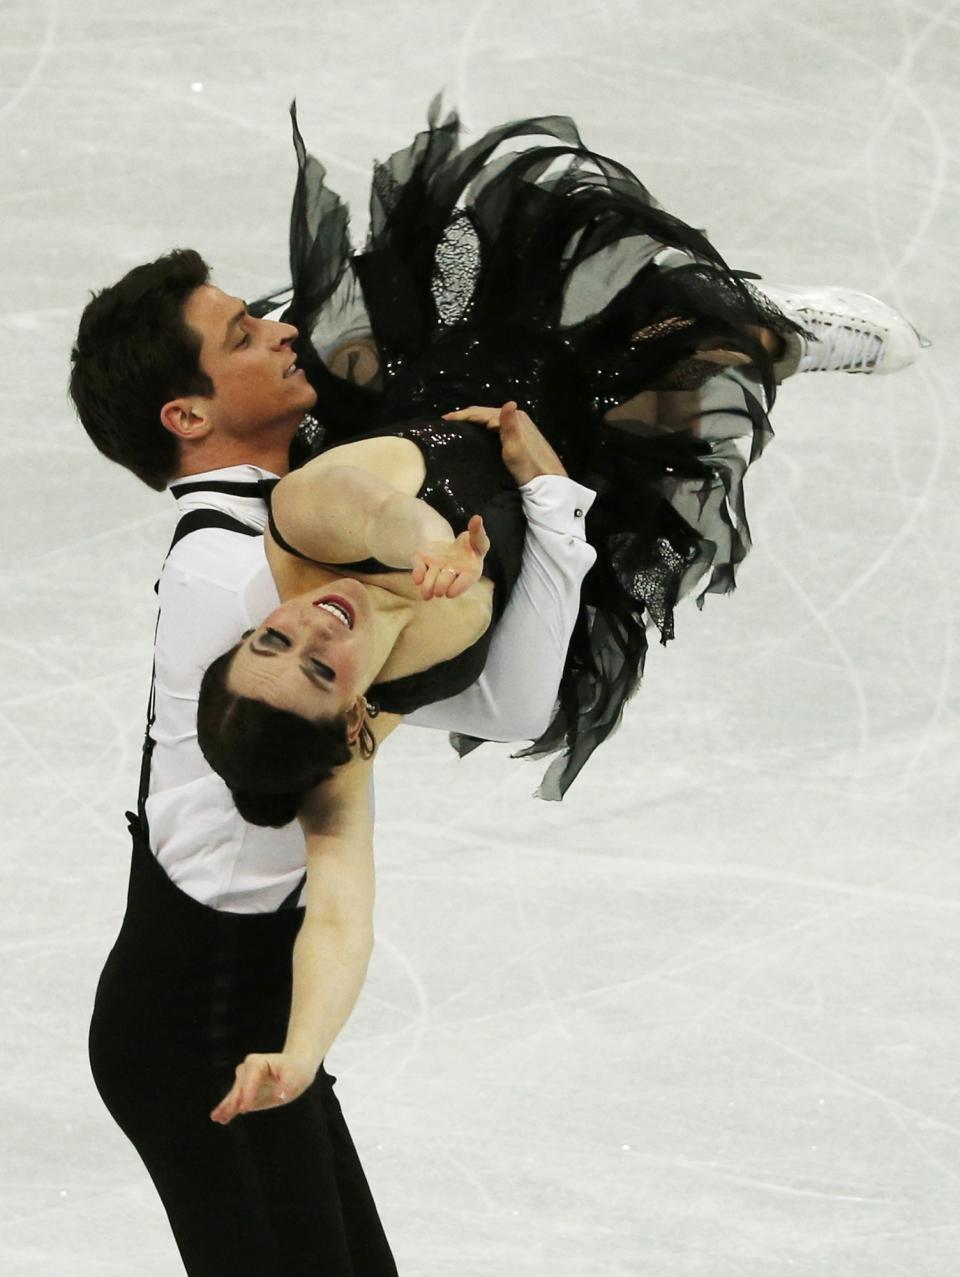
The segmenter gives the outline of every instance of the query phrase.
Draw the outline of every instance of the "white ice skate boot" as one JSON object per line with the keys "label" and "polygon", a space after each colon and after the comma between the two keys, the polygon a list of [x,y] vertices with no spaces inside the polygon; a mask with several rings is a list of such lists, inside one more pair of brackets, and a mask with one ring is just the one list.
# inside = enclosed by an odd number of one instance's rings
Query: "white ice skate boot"
{"label": "white ice skate boot", "polygon": [[796,334],[785,335],[786,354],[774,367],[778,382],[796,373],[828,371],[868,374],[894,373],[912,364],[921,350],[931,344],[917,332],[907,320],[887,304],[870,295],[849,289],[826,287],[789,288],[770,285],[764,282],[752,282],[750,286],[770,299],[785,315],[805,328],[811,335],[812,340]]}

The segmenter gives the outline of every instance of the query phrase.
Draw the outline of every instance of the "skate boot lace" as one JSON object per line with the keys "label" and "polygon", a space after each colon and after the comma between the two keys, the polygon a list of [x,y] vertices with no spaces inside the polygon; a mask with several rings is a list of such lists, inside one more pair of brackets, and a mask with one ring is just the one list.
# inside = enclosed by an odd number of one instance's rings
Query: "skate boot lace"
{"label": "skate boot lace", "polygon": [[884,338],[874,328],[851,324],[848,317],[805,308],[797,317],[815,339],[807,344],[803,365],[805,371],[870,371],[877,363],[883,350]]}

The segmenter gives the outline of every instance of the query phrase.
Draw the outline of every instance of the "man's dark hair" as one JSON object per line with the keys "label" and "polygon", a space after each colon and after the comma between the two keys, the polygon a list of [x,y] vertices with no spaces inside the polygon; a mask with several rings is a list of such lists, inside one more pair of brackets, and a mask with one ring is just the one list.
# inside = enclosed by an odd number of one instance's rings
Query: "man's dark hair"
{"label": "man's dark hair", "polygon": [[346,715],[324,720],[313,720],[228,691],[226,683],[238,644],[209,665],[202,681],[198,709],[198,741],[205,758],[228,785],[241,816],[252,824],[280,827],[293,820],[303,799],[315,786],[332,777],[336,768],[351,760]]}
{"label": "man's dark hair", "polygon": [[177,439],[160,422],[160,409],[171,399],[191,394],[212,395],[213,381],[199,366],[200,338],[184,323],[183,308],[192,291],[209,281],[210,268],[195,250],[180,249],[133,269],[116,284],[93,295],[82,314],[72,358],[70,393],[81,421],[93,443],[106,456],[124,466],[153,488],[162,491],[176,474],[179,456]]}

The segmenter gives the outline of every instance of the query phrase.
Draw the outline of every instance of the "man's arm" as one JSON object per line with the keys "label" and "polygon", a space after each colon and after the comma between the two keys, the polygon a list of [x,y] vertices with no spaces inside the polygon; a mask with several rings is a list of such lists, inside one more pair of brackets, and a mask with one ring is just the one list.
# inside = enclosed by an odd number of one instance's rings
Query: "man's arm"
{"label": "man's arm", "polygon": [[536,738],[548,725],[556,700],[569,642],[579,612],[581,584],[597,555],[585,538],[585,519],[596,493],[569,479],[557,455],[525,414],[517,412],[514,404],[501,409],[472,408],[446,415],[450,420],[473,420],[500,430],[504,461],[519,484],[528,526],[521,569],[504,614],[493,635],[484,672],[478,681],[459,695],[420,709],[406,717],[409,723],[503,741]]}
{"label": "man's arm", "polygon": [[547,727],[554,708],[570,638],[577,619],[582,582],[597,556],[584,537],[583,520],[596,495],[591,490],[560,476],[540,476],[520,489],[528,524],[520,574],[503,615],[493,635],[484,671],[478,681],[459,695],[416,710],[404,722],[501,741],[534,739]]}

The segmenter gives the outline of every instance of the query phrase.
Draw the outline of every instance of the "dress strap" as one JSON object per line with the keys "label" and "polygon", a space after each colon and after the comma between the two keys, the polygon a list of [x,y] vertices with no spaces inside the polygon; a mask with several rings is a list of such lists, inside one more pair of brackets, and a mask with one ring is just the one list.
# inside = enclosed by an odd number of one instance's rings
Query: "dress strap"
{"label": "dress strap", "polygon": [[310,557],[297,549],[285,539],[279,531],[272,510],[272,506],[268,501],[268,524],[271,535],[273,539],[280,548],[293,556],[306,561],[313,561]]}
{"label": "dress strap", "polygon": [[339,570],[371,574],[380,573],[392,573],[405,570],[388,565],[373,557],[360,561],[344,563],[321,563],[292,546],[280,533],[275,521],[271,504],[268,499],[268,524],[272,538],[280,548],[293,556],[305,561],[317,563],[317,565],[334,571]]}

